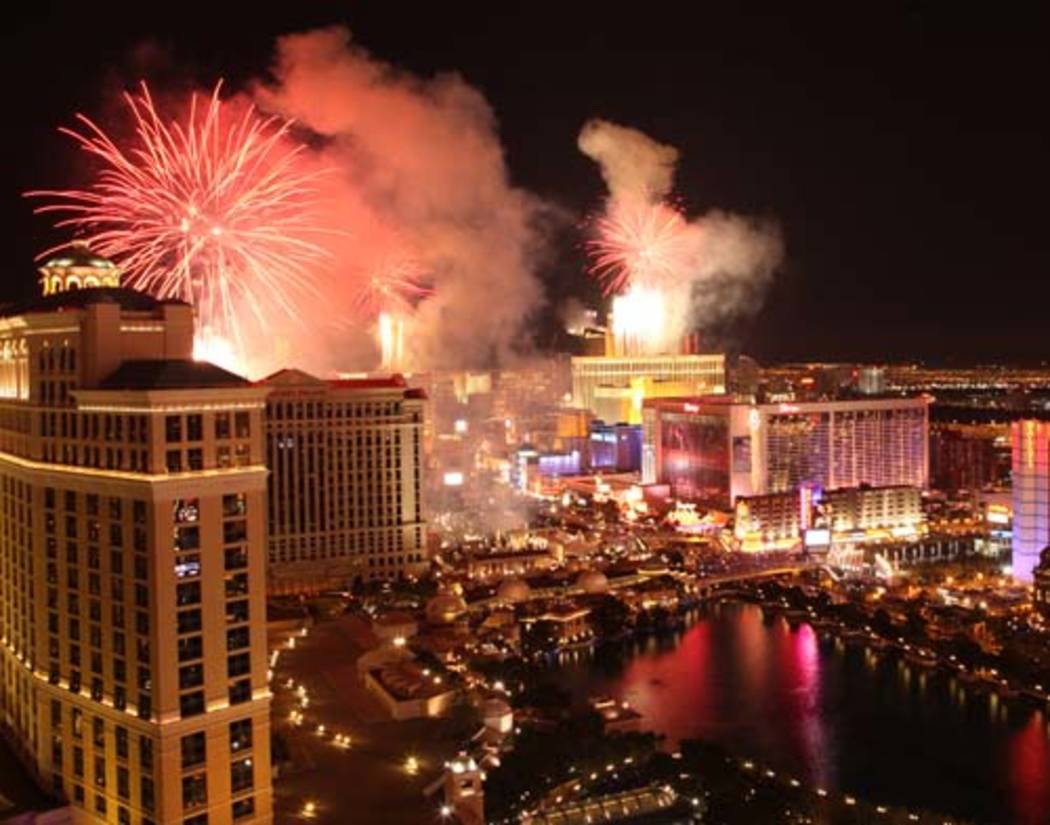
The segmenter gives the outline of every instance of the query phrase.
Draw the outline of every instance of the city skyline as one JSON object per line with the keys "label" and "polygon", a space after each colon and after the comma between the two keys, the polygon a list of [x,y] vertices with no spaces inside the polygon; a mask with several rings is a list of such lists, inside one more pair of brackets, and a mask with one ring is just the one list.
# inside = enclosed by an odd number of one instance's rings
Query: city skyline
{"label": "city skyline", "polygon": [[[1046,124],[1024,100],[1039,74],[1035,39],[1039,18],[986,21],[957,10],[949,14],[914,3],[902,12],[856,21],[814,15],[791,19],[713,12],[695,38],[674,32],[674,15],[633,20],[615,14],[546,16],[450,9],[445,19],[406,29],[376,10],[316,7],[302,13],[268,12],[246,21],[219,13],[208,32],[187,36],[186,23],[137,17],[106,20],[65,8],[62,14],[97,45],[98,55],[75,77],[47,61],[40,47],[48,23],[25,18],[7,58],[51,77],[45,93],[15,94],[12,115],[26,126],[14,135],[17,155],[27,158],[15,171],[15,191],[81,182],[79,154],[54,130],[85,110],[106,124],[119,122],[112,93],[145,77],[165,92],[208,88],[222,76],[236,92],[267,73],[277,36],[333,23],[348,24],[354,44],[383,61],[427,79],[441,72],[458,72],[493,108],[511,182],[560,209],[562,222],[546,235],[552,252],[535,270],[544,291],[534,321],[522,336],[546,350],[556,343],[562,305],[570,297],[597,303],[598,291],[587,276],[579,222],[601,209],[605,193],[596,168],[575,149],[576,134],[590,117],[604,117],[638,128],[682,153],[673,193],[692,216],[717,208],[775,222],[785,251],[757,315],[744,312],[700,326],[709,339],[767,360],[1038,360],[1043,356],[1038,312],[1047,288],[1036,275],[1047,262],[1036,217],[1046,162],[1038,148]],[[18,197],[9,198],[7,216],[22,261],[65,239]],[[29,273],[4,280],[3,301],[32,295],[35,281]],[[500,62],[492,44],[519,31],[517,59]],[[990,57],[978,65],[967,58],[976,44]],[[603,49],[622,58],[602,61]]]}

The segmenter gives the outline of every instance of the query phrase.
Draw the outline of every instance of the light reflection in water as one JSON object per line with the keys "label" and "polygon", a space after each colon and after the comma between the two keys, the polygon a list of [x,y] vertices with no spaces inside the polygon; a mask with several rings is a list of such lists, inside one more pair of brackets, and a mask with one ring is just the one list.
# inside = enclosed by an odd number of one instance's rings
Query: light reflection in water
{"label": "light reflection in water", "polygon": [[954,677],[907,666],[891,655],[875,656],[860,646],[833,639],[822,641],[806,623],[793,632],[782,620],[765,626],[759,607],[728,604],[700,615],[675,646],[655,640],[629,647],[626,656],[602,648],[561,671],[564,682],[581,699],[591,695],[610,695],[630,701],[643,715],[643,726],[666,734],[671,745],[677,738],[700,737],[723,744],[738,753],[761,759],[808,782],[889,803],[933,808],[978,820],[1031,825],[1050,822],[1050,735],[1045,716],[980,695]]}

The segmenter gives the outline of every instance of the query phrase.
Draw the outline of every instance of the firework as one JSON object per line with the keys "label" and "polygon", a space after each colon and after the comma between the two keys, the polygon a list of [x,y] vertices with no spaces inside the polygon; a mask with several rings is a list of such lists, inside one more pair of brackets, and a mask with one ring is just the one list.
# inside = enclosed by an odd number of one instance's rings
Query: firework
{"label": "firework", "polygon": [[656,289],[632,286],[625,292],[613,297],[610,318],[610,325],[617,353],[627,355],[648,353],[663,343],[667,333],[669,314],[664,293]]}
{"label": "firework", "polygon": [[[101,163],[100,171],[86,190],[31,191],[27,195],[49,200],[35,211],[61,215],[55,226],[72,228],[98,252],[122,266],[129,284],[163,298],[179,298],[195,305],[199,330],[198,351],[212,352],[216,340],[236,350],[246,350],[241,324],[247,312],[265,326],[267,319],[282,315],[298,318],[297,302],[317,291],[318,266],[328,254],[316,241],[321,230],[315,223],[319,179],[325,172],[304,161],[303,148],[289,138],[289,121],[261,116],[249,105],[238,115],[220,100],[221,81],[204,103],[194,94],[183,122],[163,121],[144,82],[137,93],[123,95],[135,127],[133,140],[121,146],[85,115],[76,115],[83,130],[61,129]],[[43,258],[61,246],[44,251]]]}
{"label": "firework", "polygon": [[433,293],[430,289],[424,285],[425,269],[417,259],[408,255],[385,254],[370,269],[357,296],[357,305],[368,314],[377,315],[387,312],[405,313],[410,311],[415,303]]}
{"label": "firework", "polygon": [[682,277],[688,266],[689,244],[689,225],[678,210],[663,202],[650,202],[642,198],[631,198],[612,201],[605,215],[594,222],[597,236],[587,244],[591,257],[590,273],[601,282],[605,295],[624,292],[633,285],[652,286],[674,282]]}

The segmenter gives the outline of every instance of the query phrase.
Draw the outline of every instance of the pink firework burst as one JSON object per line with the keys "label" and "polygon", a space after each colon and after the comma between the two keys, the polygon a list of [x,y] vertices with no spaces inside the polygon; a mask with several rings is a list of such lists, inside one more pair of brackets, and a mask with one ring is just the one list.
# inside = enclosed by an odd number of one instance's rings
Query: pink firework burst
{"label": "pink firework burst", "polygon": [[403,313],[409,310],[416,302],[433,293],[424,283],[426,271],[422,264],[413,256],[388,253],[380,256],[367,273],[356,302],[367,314],[376,315],[389,311]]}
{"label": "pink firework burst", "polygon": [[595,222],[596,237],[586,243],[591,259],[590,272],[601,284],[605,295],[624,292],[632,285],[651,285],[672,280],[683,271],[688,262],[688,224],[679,211],[664,202],[651,203],[642,199],[612,202],[606,214]]}
{"label": "pink firework burst", "polygon": [[[187,116],[181,122],[162,119],[144,82],[137,93],[123,95],[134,122],[134,139],[120,145],[85,115],[76,115],[83,130],[61,129],[102,165],[88,188],[31,191],[25,194],[49,200],[35,211],[63,216],[55,226],[73,228],[94,250],[121,265],[131,285],[162,297],[181,298],[196,306],[200,328],[229,337],[244,347],[239,320],[244,307],[261,322],[279,312],[298,318],[297,300],[317,291],[318,264],[329,255],[315,240],[324,230],[316,226],[318,179],[326,172],[305,161],[304,148],[289,138],[290,121],[260,115],[251,105],[238,114],[220,100],[221,80],[207,99],[192,95]],[[62,246],[44,251],[42,258]]]}

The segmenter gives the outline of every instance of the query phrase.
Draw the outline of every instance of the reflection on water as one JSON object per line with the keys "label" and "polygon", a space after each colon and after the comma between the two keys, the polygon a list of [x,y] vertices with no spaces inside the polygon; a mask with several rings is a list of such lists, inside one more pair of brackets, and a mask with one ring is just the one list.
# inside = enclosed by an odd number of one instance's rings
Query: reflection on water
{"label": "reflection on water", "polygon": [[858,794],[880,802],[933,808],[980,821],[1040,825],[1050,822],[1050,723],[1045,714],[968,691],[952,677],[919,669],[891,657],[820,636],[806,623],[793,631],[783,620],[764,625],[760,608],[750,605],[719,605],[700,615],[688,630],[676,637],[646,639],[622,653],[605,649],[565,659],[561,668],[566,684],[579,698],[606,693],[628,701],[644,715],[643,724],[672,738],[700,737],[724,744],[740,754],[760,758],[815,785]]}

